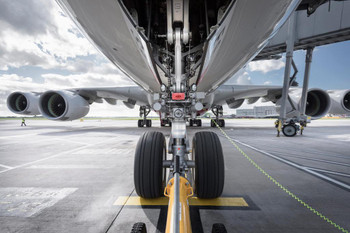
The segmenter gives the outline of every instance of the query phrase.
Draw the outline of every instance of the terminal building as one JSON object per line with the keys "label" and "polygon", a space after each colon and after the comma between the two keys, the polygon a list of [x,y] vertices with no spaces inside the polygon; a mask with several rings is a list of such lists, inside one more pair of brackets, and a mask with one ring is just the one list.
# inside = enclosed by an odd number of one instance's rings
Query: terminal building
{"label": "terminal building", "polygon": [[278,114],[275,106],[254,106],[254,108],[252,109],[237,109],[236,112],[236,117],[239,118],[258,118],[277,117],[278,115]]}

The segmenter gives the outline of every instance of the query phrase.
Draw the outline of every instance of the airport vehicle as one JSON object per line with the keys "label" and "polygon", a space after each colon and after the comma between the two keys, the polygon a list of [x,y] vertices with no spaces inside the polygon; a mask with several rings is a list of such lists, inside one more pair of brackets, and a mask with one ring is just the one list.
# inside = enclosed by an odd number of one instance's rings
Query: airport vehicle
{"label": "airport vehicle", "polygon": [[[214,132],[199,132],[193,137],[192,148],[186,132],[186,121],[191,125],[201,126],[201,121],[197,117],[212,109],[217,118],[212,121],[212,126],[224,127],[225,123],[221,117],[223,104],[227,104],[231,108],[238,108],[246,98],[250,104],[261,98],[278,104],[281,98],[282,88],[273,86],[222,85],[257,55],[295,9],[307,6],[309,14],[320,4],[327,1],[313,0],[302,1],[296,0],[258,0],[254,1],[222,0],[218,1],[160,0],[137,1],[125,0],[57,0],[61,6],[87,36],[106,57],[139,86],[129,87],[79,88],[63,90],[52,90],[42,93],[31,93],[13,92],[8,99],[8,107],[13,111],[20,114],[42,115],[51,120],[72,120],[82,118],[88,113],[90,104],[105,101],[113,105],[119,99],[128,107],[140,106],[140,116],[144,118],[138,121],[138,127],[151,127],[151,121],[146,117],[152,109],[160,114],[162,126],[171,125],[171,135],[167,144],[163,134],[156,132],[148,132],[141,136],[135,152],[135,165],[134,174],[135,188],[138,195],[145,198],[155,198],[164,195],[169,196],[169,206],[167,232],[192,232],[188,216],[188,197],[195,194],[200,198],[215,198],[221,195],[224,185],[224,161],[219,137]],[[323,117],[331,107],[331,99],[326,91],[318,89],[312,89],[308,91],[306,114],[314,118]],[[300,89],[294,87],[289,91],[290,101],[288,113],[293,117],[299,114]],[[342,103],[346,111],[350,110],[348,103],[340,98],[335,100],[336,104]],[[135,232],[142,232],[143,224],[137,224]],[[288,124],[288,133],[293,135],[293,128]],[[349,99],[349,92],[344,93],[344,98]],[[168,161],[167,152],[172,155]],[[215,226],[223,231],[223,226]]]}

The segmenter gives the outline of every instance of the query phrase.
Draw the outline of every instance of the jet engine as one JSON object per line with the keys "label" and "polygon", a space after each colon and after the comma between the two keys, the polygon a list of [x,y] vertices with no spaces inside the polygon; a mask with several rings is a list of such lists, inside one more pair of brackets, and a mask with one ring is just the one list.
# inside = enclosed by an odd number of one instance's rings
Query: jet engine
{"label": "jet engine", "polygon": [[89,104],[84,98],[77,94],[73,92],[69,91],[47,91],[40,96],[39,103],[39,107],[41,112],[43,116],[51,120],[58,120],[62,121],[73,120],[78,119],[87,115],[89,111]]}
{"label": "jet engine", "polygon": [[329,111],[329,113],[334,114],[350,114],[350,90],[330,90],[328,91],[327,91],[331,99],[331,107]]}
{"label": "jet engine", "polygon": [[[330,97],[326,91],[319,89],[313,88],[315,89],[309,89],[307,93],[307,97],[305,114],[313,119],[318,119],[326,115],[329,110],[331,105],[331,101]],[[289,91],[289,100],[291,100],[287,102],[286,114],[287,118],[291,118],[300,116],[301,108],[301,104],[302,88],[291,88]],[[279,105],[281,104],[281,99],[279,99],[276,104]],[[276,109],[279,111],[279,108]]]}
{"label": "jet engine", "polygon": [[8,107],[13,113],[27,115],[40,115],[39,106],[38,108],[39,99],[39,95],[38,93],[28,92],[13,92],[15,93],[11,93],[7,99],[7,105]]}

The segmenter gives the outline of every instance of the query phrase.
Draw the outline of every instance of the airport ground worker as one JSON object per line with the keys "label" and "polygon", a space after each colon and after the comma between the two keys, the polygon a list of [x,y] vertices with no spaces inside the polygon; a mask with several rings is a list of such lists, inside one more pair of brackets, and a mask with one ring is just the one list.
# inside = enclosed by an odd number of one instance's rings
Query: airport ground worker
{"label": "airport ground worker", "polygon": [[22,125],[26,126],[25,119],[26,118],[22,118],[22,121],[21,126],[24,126]]}

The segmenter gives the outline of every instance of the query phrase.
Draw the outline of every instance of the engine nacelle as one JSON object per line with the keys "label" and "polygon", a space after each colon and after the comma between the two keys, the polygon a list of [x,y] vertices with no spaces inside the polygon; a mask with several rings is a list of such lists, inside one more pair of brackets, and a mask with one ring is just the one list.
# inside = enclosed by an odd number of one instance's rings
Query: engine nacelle
{"label": "engine nacelle", "polygon": [[331,107],[329,111],[329,113],[334,114],[350,114],[350,90],[330,90],[328,91],[327,91],[331,99]]}
{"label": "engine nacelle", "polygon": [[40,115],[39,106],[39,97],[40,97],[38,93],[26,92],[14,92],[9,95],[7,99],[7,105],[8,107],[13,113],[27,115]]}
{"label": "engine nacelle", "polygon": [[89,111],[89,104],[84,98],[77,94],[70,91],[47,91],[40,96],[39,103],[39,108],[43,116],[51,120],[56,120],[65,121],[78,119],[83,117],[87,115]]}
{"label": "engine nacelle", "polygon": [[[331,105],[331,101],[329,96],[327,92],[323,90],[314,88],[315,89],[309,89],[307,93],[307,97],[305,114],[313,119],[319,119],[327,114],[329,110]],[[289,96],[292,103],[287,102],[286,113],[287,118],[299,117],[301,110],[301,104],[302,88],[291,88],[289,91]],[[282,99],[279,99],[276,104],[280,105]],[[276,109],[279,111],[279,108]]]}
{"label": "engine nacelle", "polygon": [[233,99],[229,99],[227,100],[226,101],[226,102],[229,108],[232,109],[236,109],[238,108],[243,104],[244,100],[245,99],[239,99],[237,100]]}

